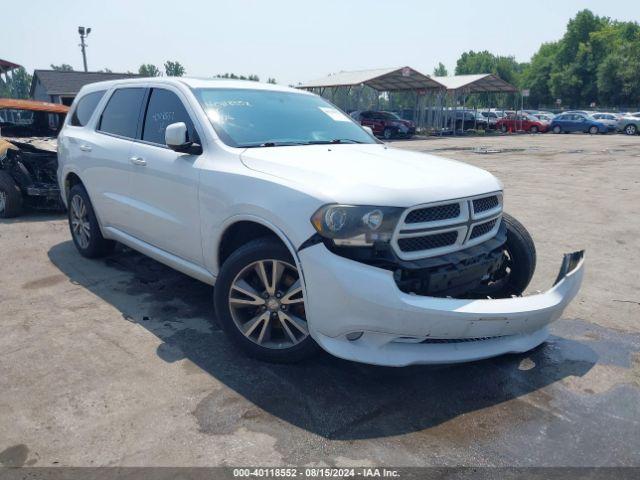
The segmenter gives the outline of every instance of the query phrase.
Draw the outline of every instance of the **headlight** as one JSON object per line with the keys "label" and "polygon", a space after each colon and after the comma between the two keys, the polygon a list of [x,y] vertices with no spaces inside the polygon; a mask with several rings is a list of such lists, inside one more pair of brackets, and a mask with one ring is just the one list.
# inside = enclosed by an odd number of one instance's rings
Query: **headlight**
{"label": "headlight", "polygon": [[333,241],[337,246],[369,246],[377,242],[389,242],[392,236],[398,221],[404,209],[396,207],[360,206],[330,204],[322,207],[315,212],[311,218],[311,223],[320,235]]}

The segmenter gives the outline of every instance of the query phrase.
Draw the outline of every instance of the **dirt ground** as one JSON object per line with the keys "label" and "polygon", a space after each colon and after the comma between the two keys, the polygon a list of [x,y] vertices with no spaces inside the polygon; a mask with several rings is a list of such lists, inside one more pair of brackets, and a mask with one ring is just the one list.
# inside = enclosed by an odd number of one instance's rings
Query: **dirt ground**
{"label": "dirt ground", "polygon": [[582,292],[552,329],[551,340],[529,354],[507,356],[465,365],[395,369],[360,365],[322,355],[301,365],[281,366],[251,361],[230,346],[214,322],[210,288],[130,250],[120,249],[107,260],[88,261],[75,253],[64,216],[30,213],[18,219],[0,221],[0,465],[70,466],[353,465],[361,466],[488,465],[511,466],[546,465],[640,465],[640,181],[640,137],[569,135],[527,135],[506,137],[397,141],[392,146],[431,153],[478,165],[497,175],[505,185],[505,208],[529,228],[538,246],[538,268],[530,290],[546,289],[553,283],[563,253],[586,248],[586,274]]}

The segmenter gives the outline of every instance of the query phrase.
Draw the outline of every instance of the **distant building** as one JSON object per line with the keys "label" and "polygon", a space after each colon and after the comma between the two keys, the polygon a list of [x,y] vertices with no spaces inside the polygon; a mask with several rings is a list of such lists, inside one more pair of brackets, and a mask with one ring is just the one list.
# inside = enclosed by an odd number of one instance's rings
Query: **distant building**
{"label": "distant building", "polygon": [[33,76],[30,91],[31,97],[35,100],[71,105],[76,95],[83,86],[92,83],[103,81],[137,77],[140,75],[129,73],[82,72],[78,71],[35,70]]}

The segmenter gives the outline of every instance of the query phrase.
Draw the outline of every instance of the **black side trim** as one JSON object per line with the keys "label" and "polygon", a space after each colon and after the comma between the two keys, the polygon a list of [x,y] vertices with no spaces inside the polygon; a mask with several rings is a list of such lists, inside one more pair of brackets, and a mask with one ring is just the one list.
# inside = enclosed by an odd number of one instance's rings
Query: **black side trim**
{"label": "black side trim", "polygon": [[298,249],[298,252],[302,251],[302,250],[317,244],[319,243],[323,243],[323,237],[319,235],[321,234],[316,233],[302,243]]}

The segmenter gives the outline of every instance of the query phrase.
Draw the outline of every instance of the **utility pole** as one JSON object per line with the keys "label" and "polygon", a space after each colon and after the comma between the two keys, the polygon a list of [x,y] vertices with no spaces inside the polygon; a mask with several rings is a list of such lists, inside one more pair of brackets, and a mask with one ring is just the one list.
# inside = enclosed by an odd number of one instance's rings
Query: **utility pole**
{"label": "utility pole", "polygon": [[92,28],[88,27],[86,28],[82,26],[78,26],[78,32],[80,36],[81,42],[79,45],[81,48],[83,59],[84,71],[87,72],[88,70],[87,66],[86,51],[87,46],[85,42],[85,38],[90,34]]}

